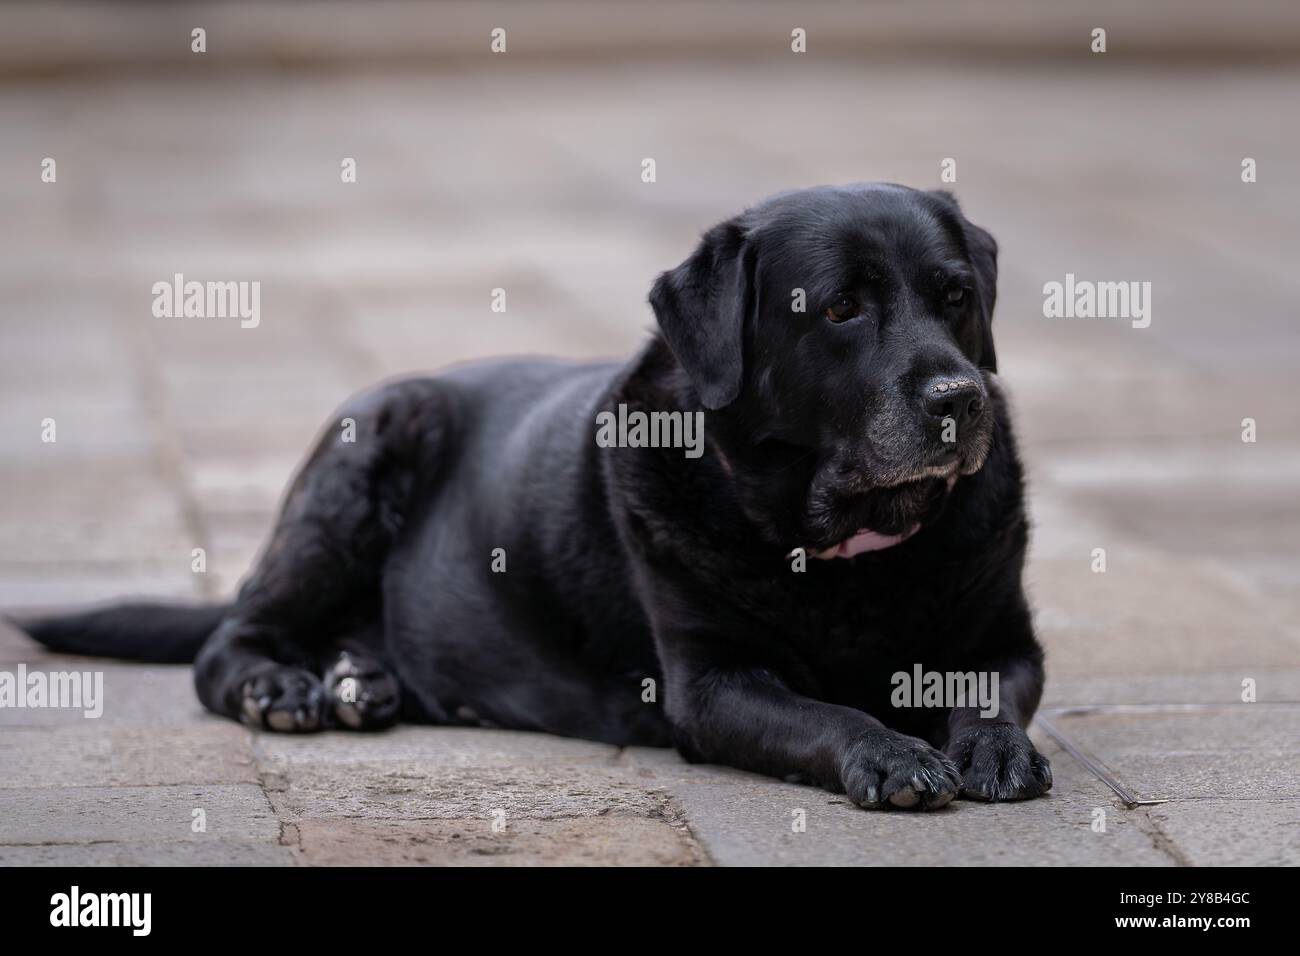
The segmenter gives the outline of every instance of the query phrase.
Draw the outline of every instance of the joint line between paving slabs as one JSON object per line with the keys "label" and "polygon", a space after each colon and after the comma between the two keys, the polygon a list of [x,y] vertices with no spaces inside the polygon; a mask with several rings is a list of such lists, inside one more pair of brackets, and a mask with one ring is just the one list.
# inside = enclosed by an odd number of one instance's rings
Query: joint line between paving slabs
{"label": "joint line between paving slabs", "polygon": [[[134,342],[133,363],[142,398],[158,440],[155,453],[165,479],[178,499],[183,522],[196,545],[211,554],[211,545],[206,518],[194,491],[193,486],[165,382],[159,371],[159,358],[153,341],[146,327],[138,323],[127,323],[129,336]],[[201,597],[208,600],[216,599],[215,585],[209,574],[195,575]]]}
{"label": "joint line between paving slabs", "polygon": [[[1244,705],[1233,701],[1210,703],[1154,703],[1132,704],[1089,704],[1044,708],[1039,714],[1050,714],[1054,717],[1071,716],[1085,716],[1095,714],[1124,714],[1185,712],[1196,713],[1235,708]],[[1300,701],[1287,701],[1264,701],[1254,702],[1247,705],[1253,708],[1291,708],[1300,706]]]}
{"label": "joint line between paving slabs", "polygon": [[1052,738],[1057,744],[1116,794],[1129,810],[1142,806],[1158,805],[1169,801],[1162,799],[1143,799],[1136,796],[1123,785],[1100,761],[1071,739],[1040,714],[1034,717],[1033,722]]}

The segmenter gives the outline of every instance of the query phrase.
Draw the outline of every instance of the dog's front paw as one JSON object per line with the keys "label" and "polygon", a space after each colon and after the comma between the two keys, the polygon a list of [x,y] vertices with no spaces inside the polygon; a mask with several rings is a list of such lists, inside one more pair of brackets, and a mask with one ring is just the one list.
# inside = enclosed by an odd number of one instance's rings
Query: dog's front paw
{"label": "dog's front paw", "polygon": [[841,778],[846,794],[859,806],[872,809],[890,806],[902,808],[936,809],[950,802],[960,790],[961,778],[955,765],[944,755],[921,740],[884,728],[866,732],[855,739],[847,749],[842,762]]}
{"label": "dog's front paw", "polygon": [[1052,775],[1049,761],[1035,750],[1027,735],[1018,725],[1009,723],[989,723],[975,726],[956,735],[944,749],[955,762],[963,778],[962,798],[984,801],[1005,801],[1027,799],[1041,796],[1052,788]]}

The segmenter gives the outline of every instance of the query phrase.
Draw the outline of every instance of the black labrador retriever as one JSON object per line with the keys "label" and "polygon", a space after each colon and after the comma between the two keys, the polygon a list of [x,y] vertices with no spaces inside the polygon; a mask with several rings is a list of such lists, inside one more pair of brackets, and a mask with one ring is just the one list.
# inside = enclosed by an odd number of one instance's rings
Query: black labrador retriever
{"label": "black labrador retriever", "polygon": [[[274,731],[385,727],[396,720],[537,730],[624,745],[675,745],[685,757],[822,785],[865,807],[940,807],[958,795],[990,801],[1040,796],[1051,787],[1050,767],[1023,732],[1040,699],[1044,670],[1021,581],[1027,538],[1022,476],[1005,403],[996,382],[992,333],[997,248],[990,234],[966,221],[952,195],[872,183],[783,193],[709,230],[688,260],[658,278],[649,297],[661,330],[629,364],[502,361],[382,385],[346,404],[292,484],[272,539],[232,604],[204,609],[132,605],[25,623],[34,638],[57,650],[157,661],[194,661],[197,695],[211,711]],[[899,680],[924,673],[995,676],[998,706],[928,695],[920,707]]]}

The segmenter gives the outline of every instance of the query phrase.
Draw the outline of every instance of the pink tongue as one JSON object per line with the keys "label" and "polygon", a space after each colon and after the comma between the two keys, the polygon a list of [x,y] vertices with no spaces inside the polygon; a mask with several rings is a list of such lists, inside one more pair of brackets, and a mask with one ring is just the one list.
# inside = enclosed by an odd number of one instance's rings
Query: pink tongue
{"label": "pink tongue", "polygon": [[887,535],[868,530],[862,530],[833,548],[816,553],[814,557],[821,559],[850,558],[862,553],[886,549],[902,542],[914,534],[920,528],[919,524],[913,526],[903,533],[895,535]]}

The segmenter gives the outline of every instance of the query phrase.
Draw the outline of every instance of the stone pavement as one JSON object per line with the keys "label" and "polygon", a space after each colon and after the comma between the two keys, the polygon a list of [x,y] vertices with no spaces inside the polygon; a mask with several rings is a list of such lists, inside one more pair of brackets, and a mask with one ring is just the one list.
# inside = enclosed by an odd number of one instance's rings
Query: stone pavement
{"label": "stone pavement", "polygon": [[[98,721],[60,710],[0,710],[0,863],[519,864],[995,863],[1145,865],[1300,863],[1300,404],[1291,399],[1300,345],[1295,123],[1300,74],[1288,67],[1164,66],[1122,59],[1005,66],[777,58],[708,59],[314,74],[258,70],[12,80],[0,86],[0,342],[0,609],[64,606],[127,594],[201,598],[229,593],[254,557],[296,461],[336,405],[350,392],[383,376],[501,353],[616,355],[632,351],[652,320],[643,300],[654,273],[679,261],[705,226],[765,194],[798,185],[877,178],[936,188],[942,158],[958,159],[957,195],[1001,243],[1000,366],[1018,412],[1037,528],[1028,576],[1048,657],[1049,687],[1035,738],[1054,764],[1052,796],[1023,806],[956,804],[941,814],[866,813],[827,793],[718,768],[686,766],[673,754],[502,732],[406,727],[378,736],[267,737],[203,714],[191,692],[189,670],[50,657],[10,630],[0,630],[0,670],[94,668],[104,672],[106,708]],[[174,275],[262,282],[262,323],[254,330],[227,319],[154,319],[151,285]],[[1042,285],[1070,272],[1083,279],[1153,282],[1153,324],[1042,318]],[[1258,159],[1259,182],[1241,183],[1242,157]],[[340,183],[341,158],[357,158],[358,182]],[[491,289],[507,289],[508,312],[489,311]],[[45,156],[57,159],[57,183],[38,179]],[[645,156],[657,159],[658,182],[640,182]],[[1257,420],[1258,442],[1241,442],[1242,419]],[[191,572],[192,548],[206,549],[207,572]],[[44,418],[57,421],[57,443],[40,441]],[[1106,549],[1106,573],[1093,573],[1094,548]]]}

